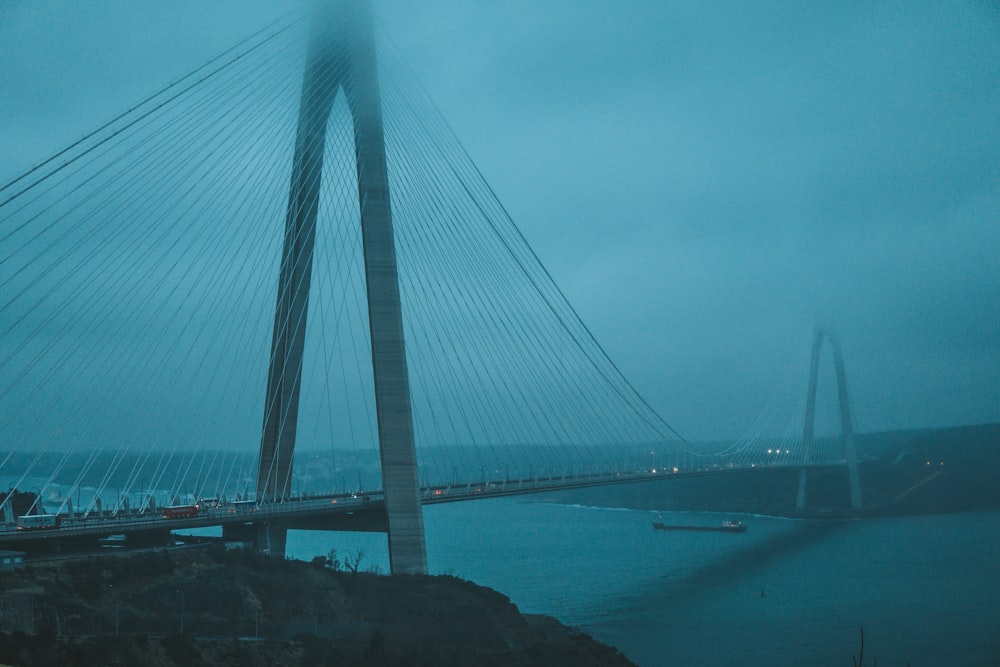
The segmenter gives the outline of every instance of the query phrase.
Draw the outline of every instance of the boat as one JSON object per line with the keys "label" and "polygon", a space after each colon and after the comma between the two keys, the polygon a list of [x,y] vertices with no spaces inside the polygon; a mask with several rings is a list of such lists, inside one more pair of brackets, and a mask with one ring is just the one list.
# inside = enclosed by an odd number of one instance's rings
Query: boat
{"label": "boat", "polygon": [[653,522],[653,526],[655,530],[671,531],[673,530],[684,531],[707,532],[722,532],[739,533],[746,532],[746,526],[741,521],[731,520],[727,520],[716,526],[688,525],[678,525],[666,524],[662,522]]}

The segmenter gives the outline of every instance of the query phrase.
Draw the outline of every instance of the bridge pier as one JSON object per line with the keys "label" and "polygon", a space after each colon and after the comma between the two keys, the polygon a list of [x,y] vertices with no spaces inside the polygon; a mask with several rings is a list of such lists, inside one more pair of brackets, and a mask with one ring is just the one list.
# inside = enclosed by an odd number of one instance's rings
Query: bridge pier
{"label": "bridge pier", "polygon": [[270,555],[281,556],[285,555],[287,528],[266,521],[260,522],[222,525],[222,541],[227,544],[236,543]]}
{"label": "bridge pier", "polygon": [[287,529],[282,526],[277,526],[269,522],[262,522],[253,524],[253,539],[252,543],[255,550],[281,557],[285,555],[286,551]]}
{"label": "bridge pier", "polygon": [[247,545],[254,545],[256,531],[253,524],[226,524],[222,526],[222,540],[226,543],[241,543]]}
{"label": "bridge pier", "polygon": [[799,477],[797,495],[795,508],[797,512],[803,512],[806,506],[807,488],[807,470],[804,468],[799,471]]}
{"label": "bridge pier", "polygon": [[153,546],[169,546],[173,544],[173,537],[170,529],[156,530],[133,531],[126,534],[125,540],[128,547]]}

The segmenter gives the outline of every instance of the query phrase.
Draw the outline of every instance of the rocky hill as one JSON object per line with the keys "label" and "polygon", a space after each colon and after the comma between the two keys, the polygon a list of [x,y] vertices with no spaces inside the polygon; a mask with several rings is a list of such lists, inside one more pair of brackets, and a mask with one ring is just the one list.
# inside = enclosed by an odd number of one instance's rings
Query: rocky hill
{"label": "rocky hill", "polygon": [[277,559],[250,552],[213,547],[65,561],[0,574],[0,663],[23,665],[542,665],[631,665],[616,651],[547,617],[522,615],[503,594],[456,578],[445,576],[381,576],[377,574],[334,570],[327,558],[308,563]]}

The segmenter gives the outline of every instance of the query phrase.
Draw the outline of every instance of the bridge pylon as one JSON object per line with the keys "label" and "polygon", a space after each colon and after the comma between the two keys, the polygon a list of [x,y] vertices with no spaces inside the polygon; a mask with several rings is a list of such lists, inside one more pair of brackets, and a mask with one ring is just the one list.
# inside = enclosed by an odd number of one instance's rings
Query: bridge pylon
{"label": "bridge pylon", "polygon": [[[852,420],[844,361],[839,340],[834,334],[817,326],[814,331],[811,355],[809,380],[802,445],[803,449],[803,463],[807,466],[811,463],[814,440],[814,429],[819,359],[824,338],[828,340],[833,354],[841,420],[842,441],[848,478],[851,510],[860,510],[862,506],[862,498]],[[796,503],[796,511],[803,512],[806,506],[807,486],[807,468],[803,468],[800,472]]]}
{"label": "bridge pylon", "polygon": [[[336,95],[343,90],[353,119],[357,175],[379,441],[391,571],[395,573],[426,573],[427,565],[405,349],[371,8],[369,0],[342,0],[317,10],[304,74],[274,324],[256,492],[260,501],[280,502],[290,496],[292,470],[315,235],[327,125]],[[284,551],[284,527],[263,527],[260,542],[269,544],[271,553]]]}

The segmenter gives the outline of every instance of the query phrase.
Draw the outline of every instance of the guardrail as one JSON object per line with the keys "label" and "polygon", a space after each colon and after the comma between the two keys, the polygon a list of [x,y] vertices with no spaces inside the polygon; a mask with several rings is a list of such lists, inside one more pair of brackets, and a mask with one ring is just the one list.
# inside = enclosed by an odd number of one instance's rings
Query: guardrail
{"label": "guardrail", "polygon": [[[0,524],[0,542],[17,542],[59,537],[78,537],[213,526],[269,520],[306,515],[342,512],[351,513],[362,507],[372,508],[384,502],[384,492],[377,492],[296,497],[278,502],[251,503],[239,501],[201,509],[196,517],[164,518],[158,510],[62,514],[60,527],[20,530],[13,524]],[[674,468],[619,472],[537,477],[525,479],[507,479],[422,487],[421,498],[423,504],[467,501],[479,498],[509,496],[606,485],[743,471],[758,467],[804,467],[800,464],[758,466],[754,464],[716,466],[687,470]],[[808,467],[825,467],[839,463],[823,463]]]}
{"label": "guardrail", "polygon": [[55,537],[77,537],[91,535],[104,535],[131,532],[165,530],[202,527],[273,519],[313,513],[352,512],[361,507],[380,504],[385,500],[382,492],[314,497],[298,497],[279,502],[253,504],[233,503],[201,509],[196,517],[164,518],[159,510],[61,515],[61,524],[58,528],[19,529],[13,524],[3,524],[0,528],[0,542],[25,541]]}

